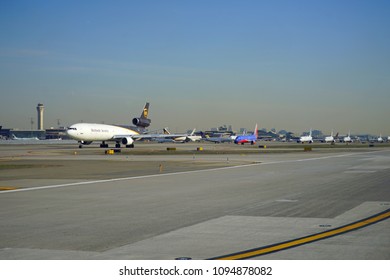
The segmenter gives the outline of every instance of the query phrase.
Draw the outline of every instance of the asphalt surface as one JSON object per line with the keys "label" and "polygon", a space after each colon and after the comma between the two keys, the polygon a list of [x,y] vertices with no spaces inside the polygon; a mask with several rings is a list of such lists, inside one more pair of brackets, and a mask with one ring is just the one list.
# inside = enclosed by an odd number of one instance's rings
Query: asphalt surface
{"label": "asphalt surface", "polygon": [[[125,150],[114,155],[104,155],[104,149],[89,147],[80,150],[69,144],[33,145],[0,145],[0,259],[174,259],[180,257],[199,259],[210,259],[313,235],[347,225],[390,209],[390,149],[384,145],[371,148],[346,146],[334,149],[327,146],[314,146],[311,152],[304,152],[301,144],[261,148],[228,144],[181,144],[177,145],[155,144],[138,144],[134,150]],[[390,259],[390,220],[386,218],[352,231],[347,231],[334,236],[251,257],[257,259]],[[177,147],[177,151],[166,151],[166,147]],[[196,151],[200,145],[205,151]]]}

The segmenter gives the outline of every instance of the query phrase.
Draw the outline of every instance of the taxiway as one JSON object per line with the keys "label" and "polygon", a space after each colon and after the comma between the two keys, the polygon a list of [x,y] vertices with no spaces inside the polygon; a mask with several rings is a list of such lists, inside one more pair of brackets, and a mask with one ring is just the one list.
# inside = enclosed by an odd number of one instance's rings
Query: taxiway
{"label": "taxiway", "polygon": [[[52,145],[0,145],[0,259],[173,259],[183,257],[195,259],[211,259],[293,240],[338,228],[390,210],[390,151],[387,147],[352,149],[315,148],[310,152],[302,152],[302,146],[277,147],[274,151],[233,145],[196,144],[175,145],[177,151],[166,151],[166,144],[140,144],[134,150],[106,156],[101,149],[94,148],[76,149],[74,145],[56,144]],[[251,258],[262,259],[390,259],[390,220],[386,218],[369,224],[361,228],[264,254],[254,254]],[[203,146],[204,151],[196,151],[199,145]]]}

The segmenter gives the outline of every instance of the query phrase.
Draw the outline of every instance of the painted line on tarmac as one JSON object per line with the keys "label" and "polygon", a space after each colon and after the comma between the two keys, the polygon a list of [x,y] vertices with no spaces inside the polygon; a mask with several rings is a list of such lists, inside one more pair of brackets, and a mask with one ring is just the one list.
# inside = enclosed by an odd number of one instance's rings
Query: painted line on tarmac
{"label": "painted line on tarmac", "polygon": [[266,246],[239,252],[221,256],[210,259],[213,260],[239,260],[248,259],[280,251],[289,249],[328,238],[343,234],[369,226],[373,224],[384,220],[390,218],[390,207],[389,209],[358,221],[333,229],[319,233],[283,242]]}
{"label": "painted line on tarmac", "polygon": [[262,163],[257,163],[253,164],[250,164],[234,166],[225,167],[209,169],[196,170],[179,172],[166,173],[162,174],[157,174],[138,176],[109,179],[106,179],[90,181],[86,181],[70,183],[54,185],[43,186],[33,187],[29,187],[21,189],[9,190],[10,191],[4,190],[0,194],[18,192],[23,192],[39,190],[50,189],[61,188],[66,187],[86,185],[103,183],[107,183],[120,181],[133,180],[151,178],[157,177],[170,176],[186,174],[222,170],[238,168],[252,166],[260,165]]}
{"label": "painted line on tarmac", "polygon": [[0,186],[0,191],[6,191],[18,189],[16,187],[6,186]]}
{"label": "painted line on tarmac", "polygon": [[377,151],[371,152],[351,153],[336,155],[303,159],[281,161],[267,162],[259,162],[248,164],[208,169],[177,172],[158,174],[147,175],[139,176],[108,179],[89,181],[76,182],[63,184],[51,185],[34,187],[30,187],[22,188],[11,190],[4,190],[0,192],[0,195],[8,193],[23,192],[40,190],[60,188],[67,187],[87,185],[94,184],[107,183],[121,181],[142,179],[160,177],[167,176],[171,176],[196,173],[218,171],[232,169],[250,167],[264,165],[276,164],[287,163],[291,163],[317,160],[334,158],[352,156],[362,154],[372,153]]}

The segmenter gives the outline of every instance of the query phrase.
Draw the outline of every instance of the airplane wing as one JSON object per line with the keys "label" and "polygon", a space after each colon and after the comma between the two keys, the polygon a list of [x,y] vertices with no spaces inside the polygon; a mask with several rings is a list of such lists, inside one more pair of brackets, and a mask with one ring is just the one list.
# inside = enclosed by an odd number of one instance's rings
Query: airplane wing
{"label": "airplane wing", "polygon": [[193,130],[191,134],[184,133],[176,134],[171,134],[166,127],[165,129],[164,127],[164,133],[162,134],[143,134],[135,135],[132,137],[134,140],[151,139],[166,139],[179,140],[180,138],[180,141],[190,141],[192,140],[188,137],[194,135],[196,129]]}
{"label": "airplane wing", "polygon": [[144,140],[151,140],[157,139],[155,140],[162,139],[170,139],[180,141],[191,141],[190,137],[188,136],[192,136],[195,130],[195,128],[192,134],[183,133],[177,134],[170,134],[168,130],[164,129],[164,133],[163,134],[155,133],[133,134],[122,134],[114,135],[111,139],[115,141],[119,140],[123,142],[122,140],[126,138],[128,142],[131,142],[130,137],[133,141]]}
{"label": "airplane wing", "polygon": [[[168,139],[182,137],[186,137],[189,135],[187,134],[140,134],[136,135],[132,135],[131,137],[135,140],[148,139],[158,138],[157,139],[165,138],[163,139]],[[118,138],[120,138],[119,136]]]}

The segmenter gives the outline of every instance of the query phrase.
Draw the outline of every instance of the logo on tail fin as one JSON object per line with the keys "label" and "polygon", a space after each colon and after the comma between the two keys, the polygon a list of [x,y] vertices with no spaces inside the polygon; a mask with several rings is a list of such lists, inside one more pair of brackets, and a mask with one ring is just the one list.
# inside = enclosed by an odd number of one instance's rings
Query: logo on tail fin
{"label": "logo on tail fin", "polygon": [[148,116],[149,107],[149,103],[146,103],[145,107],[144,107],[142,115],[141,113],[141,118],[147,118]]}

